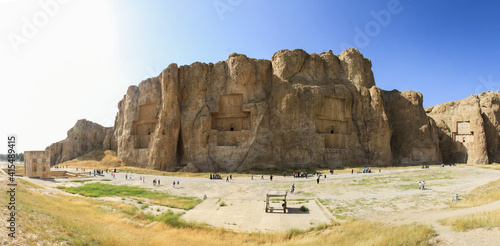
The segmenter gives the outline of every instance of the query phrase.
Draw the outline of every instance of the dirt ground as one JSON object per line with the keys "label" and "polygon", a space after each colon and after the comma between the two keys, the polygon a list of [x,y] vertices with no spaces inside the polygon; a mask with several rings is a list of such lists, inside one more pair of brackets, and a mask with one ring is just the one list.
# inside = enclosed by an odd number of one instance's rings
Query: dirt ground
{"label": "dirt ground", "polygon": [[[306,229],[335,220],[351,218],[394,224],[421,224],[432,225],[438,234],[433,241],[438,245],[497,245],[500,240],[500,228],[477,229],[466,232],[453,232],[450,227],[440,225],[437,221],[450,217],[500,209],[500,201],[476,207],[461,209],[453,209],[449,207],[455,194],[464,195],[476,187],[500,179],[500,170],[484,169],[472,166],[458,165],[458,166],[432,167],[428,169],[415,168],[390,170],[382,168],[380,173],[377,168],[373,173],[354,173],[328,174],[323,174],[318,185],[315,178],[299,178],[275,176],[272,182],[267,174],[262,181],[260,175],[238,177],[226,182],[225,177],[221,180],[212,180],[205,178],[156,176],[132,174],[132,179],[125,179],[125,173],[116,173],[116,179],[107,174],[103,177],[89,179],[113,179],[105,183],[133,185],[178,195],[206,198],[202,203],[189,211],[175,210],[177,212],[185,212],[183,219],[193,220],[238,231],[277,231],[291,228]],[[289,213],[275,212],[265,213],[265,194],[272,191],[289,191],[287,196]],[[61,185],[70,186],[82,185],[82,183],[68,182],[72,179],[56,179],[56,182],[30,178],[29,181],[48,188],[45,192],[62,192],[54,187]],[[169,208],[149,207],[152,212],[163,212]],[[153,186],[152,179],[161,179],[161,186]],[[425,190],[418,189],[418,181],[425,181]],[[113,198],[104,198],[124,202],[134,202],[129,199]],[[293,195],[289,193],[291,184],[295,184],[296,189]],[[280,208],[282,204],[277,201],[271,206]],[[306,206],[309,211],[303,212],[298,208]],[[179,185],[171,185],[174,180],[179,181]],[[73,172],[76,169],[66,169]],[[144,177],[145,181],[139,178]]]}

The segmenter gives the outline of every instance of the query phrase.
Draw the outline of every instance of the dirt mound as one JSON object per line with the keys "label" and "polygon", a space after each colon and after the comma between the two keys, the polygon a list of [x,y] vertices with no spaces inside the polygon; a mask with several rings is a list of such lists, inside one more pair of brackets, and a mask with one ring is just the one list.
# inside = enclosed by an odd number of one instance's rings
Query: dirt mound
{"label": "dirt mound", "polygon": [[104,151],[100,150],[98,151],[92,151],[84,155],[57,165],[55,166],[67,166],[73,168],[99,168],[120,167],[125,166],[125,164],[122,160],[118,158],[116,152],[111,150]]}

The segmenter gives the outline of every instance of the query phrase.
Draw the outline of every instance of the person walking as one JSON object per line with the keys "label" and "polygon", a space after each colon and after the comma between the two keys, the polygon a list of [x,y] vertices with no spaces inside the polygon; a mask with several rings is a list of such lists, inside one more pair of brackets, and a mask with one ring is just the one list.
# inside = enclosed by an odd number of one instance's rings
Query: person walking
{"label": "person walking", "polygon": [[317,179],[317,184],[319,184],[320,176],[318,176]]}
{"label": "person walking", "polygon": [[273,177],[274,176],[270,175],[270,181],[272,181]]}

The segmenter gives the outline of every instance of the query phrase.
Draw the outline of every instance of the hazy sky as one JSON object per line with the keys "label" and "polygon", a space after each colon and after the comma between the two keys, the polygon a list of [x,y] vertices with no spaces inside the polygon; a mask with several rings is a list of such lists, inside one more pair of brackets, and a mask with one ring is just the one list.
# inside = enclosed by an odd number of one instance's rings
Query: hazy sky
{"label": "hazy sky", "polygon": [[42,150],[51,143],[65,139],[67,131],[80,119],[84,118],[106,126],[113,126],[118,104],[130,85],[136,85],[147,78],[156,76],[171,63],[183,65],[195,62],[215,62],[226,59],[233,52],[242,53],[253,58],[270,59],[277,50],[301,48],[311,54],[331,50],[337,55],[348,46],[357,47],[372,62],[376,85],[385,90],[416,90],[424,94],[424,107],[462,98],[488,90],[500,90],[500,1],[479,1],[385,0],[371,1],[339,0],[323,1],[189,0],[169,1],[110,0],[106,1],[86,0],[0,0],[0,100],[1,106],[0,135],[2,139],[0,154],[7,151],[7,134],[16,134],[18,138],[18,150]]}

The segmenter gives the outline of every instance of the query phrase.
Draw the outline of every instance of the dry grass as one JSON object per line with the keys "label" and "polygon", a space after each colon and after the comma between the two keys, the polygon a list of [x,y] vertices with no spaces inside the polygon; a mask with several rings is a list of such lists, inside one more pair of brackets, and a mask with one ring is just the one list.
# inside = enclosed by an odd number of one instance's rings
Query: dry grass
{"label": "dry grass", "polygon": [[[301,230],[290,230],[286,232],[266,233],[238,233],[206,226],[176,227],[169,225],[164,221],[148,225],[152,221],[145,216],[137,216],[138,209],[134,206],[117,203],[99,201],[91,198],[41,194],[36,190],[26,189],[31,187],[29,183],[19,183],[18,192],[20,224],[22,228],[20,235],[32,234],[37,236],[35,240],[27,240],[27,245],[35,245],[42,240],[48,244],[65,243],[73,245],[137,245],[137,241],[144,245],[249,245],[404,245],[412,245],[425,244],[434,236],[434,232],[430,226],[414,225],[397,226],[383,225],[375,222],[349,221],[333,225],[323,225],[319,228],[307,231]],[[0,194],[0,203],[5,204],[6,194]],[[164,219],[173,217],[169,215]]]}
{"label": "dry grass", "polygon": [[134,167],[124,166],[126,167],[116,168],[121,172],[132,173],[141,174],[152,175],[161,176],[182,177],[204,177],[208,178],[210,174],[211,173],[197,173],[177,172],[169,172],[151,169]]}
{"label": "dry grass", "polygon": [[461,208],[478,206],[482,205],[499,200],[500,200],[500,179],[476,188],[469,193],[465,195],[458,201],[451,202],[449,206],[456,208]]}
{"label": "dry grass", "polygon": [[435,232],[430,226],[416,225],[393,226],[380,224],[375,222],[357,221],[350,220],[337,227],[330,227],[330,229],[318,232],[316,237],[313,233],[308,233],[293,242],[283,244],[288,245],[290,244],[297,245],[427,245],[429,240],[434,236]]}
{"label": "dry grass", "polygon": [[453,231],[458,231],[462,232],[478,228],[500,227],[500,209],[495,211],[477,213],[469,215],[445,219],[440,221],[441,224],[447,226],[452,226]]}
{"label": "dry grass", "polygon": [[104,151],[92,151],[80,157],[61,163],[55,166],[63,167],[67,166],[71,168],[110,168],[126,166],[124,162],[118,158],[116,152],[111,150]]}
{"label": "dry grass", "polygon": [[499,170],[500,170],[500,164],[496,163],[492,164],[486,165],[472,165],[480,168],[488,169]]}

